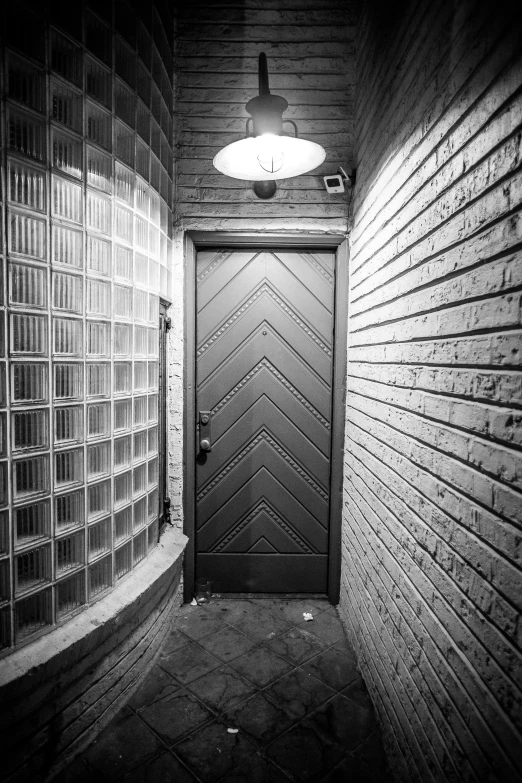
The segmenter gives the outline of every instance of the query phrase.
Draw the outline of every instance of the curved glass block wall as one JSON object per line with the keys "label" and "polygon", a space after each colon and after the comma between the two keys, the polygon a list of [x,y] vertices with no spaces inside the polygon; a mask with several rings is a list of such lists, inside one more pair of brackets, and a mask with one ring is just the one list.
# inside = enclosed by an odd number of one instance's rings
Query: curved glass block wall
{"label": "curved glass block wall", "polygon": [[24,5],[19,2],[4,4],[2,29],[7,32],[2,63],[5,98],[2,110],[2,191],[0,319],[0,649],[7,650],[42,633],[100,597],[144,559],[157,542],[160,494],[158,485],[159,297],[170,290],[172,174],[172,59],[167,11],[152,3],[134,6],[122,0],[61,4],[51,1]]}

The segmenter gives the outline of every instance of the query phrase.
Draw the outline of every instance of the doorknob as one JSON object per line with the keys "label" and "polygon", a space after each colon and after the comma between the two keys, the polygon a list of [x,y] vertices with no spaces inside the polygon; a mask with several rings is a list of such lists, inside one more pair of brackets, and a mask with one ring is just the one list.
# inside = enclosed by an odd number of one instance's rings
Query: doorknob
{"label": "doorknob", "polygon": [[211,415],[209,411],[199,411],[199,447],[201,452],[209,452],[212,450],[211,435]]}

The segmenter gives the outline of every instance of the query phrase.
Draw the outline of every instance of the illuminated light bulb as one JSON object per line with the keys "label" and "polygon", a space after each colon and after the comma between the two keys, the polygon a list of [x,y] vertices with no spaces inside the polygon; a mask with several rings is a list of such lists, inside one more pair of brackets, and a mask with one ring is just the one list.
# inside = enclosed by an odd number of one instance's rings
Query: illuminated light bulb
{"label": "illuminated light bulb", "polygon": [[279,138],[273,134],[264,134],[256,138],[258,150],[257,160],[263,171],[269,174],[275,174],[279,172],[283,166],[284,154],[278,141]]}

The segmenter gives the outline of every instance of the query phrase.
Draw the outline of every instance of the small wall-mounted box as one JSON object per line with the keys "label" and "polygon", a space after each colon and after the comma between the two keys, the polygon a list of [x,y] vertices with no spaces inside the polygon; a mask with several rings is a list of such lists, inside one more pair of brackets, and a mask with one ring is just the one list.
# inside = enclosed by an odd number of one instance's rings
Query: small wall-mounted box
{"label": "small wall-mounted box", "polygon": [[332,194],[337,193],[343,193],[345,189],[344,186],[343,178],[341,174],[336,174],[332,175],[328,175],[323,177],[325,184],[327,192]]}

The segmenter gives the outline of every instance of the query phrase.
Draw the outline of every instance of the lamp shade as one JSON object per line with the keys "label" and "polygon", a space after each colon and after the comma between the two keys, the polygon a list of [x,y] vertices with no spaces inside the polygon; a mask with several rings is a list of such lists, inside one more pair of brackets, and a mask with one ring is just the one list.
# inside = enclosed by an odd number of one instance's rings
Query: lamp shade
{"label": "lamp shade", "polygon": [[220,150],[214,158],[213,165],[217,170],[230,177],[252,181],[274,180],[290,178],[312,170],[321,165],[326,156],[324,149],[317,143],[299,138],[269,134],[263,134],[255,137],[251,136],[232,143]]}

